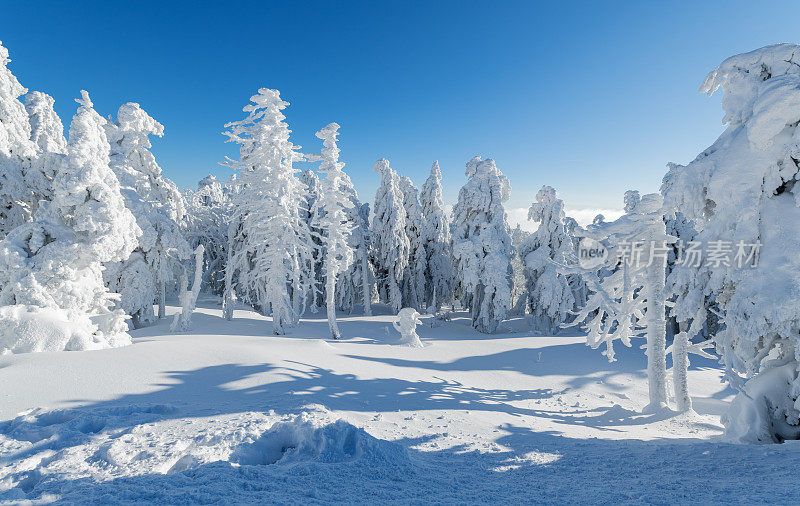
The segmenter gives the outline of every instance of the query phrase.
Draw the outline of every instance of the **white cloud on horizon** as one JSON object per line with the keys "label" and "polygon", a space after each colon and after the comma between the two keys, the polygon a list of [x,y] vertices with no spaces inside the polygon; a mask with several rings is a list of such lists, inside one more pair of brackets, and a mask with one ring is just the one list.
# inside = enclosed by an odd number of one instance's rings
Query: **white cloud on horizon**
{"label": "white cloud on horizon", "polygon": [[[585,226],[591,223],[597,214],[603,214],[607,221],[612,221],[620,217],[624,212],[619,209],[608,209],[585,208],[581,209],[566,209],[565,214],[570,217],[574,218],[581,226]],[[532,232],[538,228],[538,224],[528,220],[528,208],[512,208],[507,210],[509,224],[512,229],[519,224],[523,230]]]}
{"label": "white cloud on horizon", "polygon": [[[607,221],[612,221],[622,216],[623,212],[621,209],[611,209],[584,208],[580,209],[566,209],[565,214],[570,217],[574,218],[581,226],[588,226],[598,214],[603,214]],[[528,220],[528,208],[510,208],[506,210],[509,224],[512,229],[519,224],[522,229],[530,232],[535,231],[539,225]],[[452,216],[452,205],[445,205],[446,216]]]}

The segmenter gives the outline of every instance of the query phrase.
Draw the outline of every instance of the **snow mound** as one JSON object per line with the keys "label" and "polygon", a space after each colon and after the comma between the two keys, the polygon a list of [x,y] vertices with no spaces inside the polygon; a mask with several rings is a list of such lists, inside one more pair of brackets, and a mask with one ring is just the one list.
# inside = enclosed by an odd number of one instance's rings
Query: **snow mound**
{"label": "snow mound", "polygon": [[362,429],[342,420],[330,422],[315,415],[304,412],[288,421],[277,423],[252,441],[244,444],[231,455],[230,462],[242,465],[286,465],[301,462],[340,463],[364,458],[376,465],[381,465],[391,462],[397,463],[409,460],[405,448],[396,443],[375,438]]}
{"label": "snow mound", "polygon": [[725,437],[733,442],[746,443],[778,443],[788,440],[800,439],[800,423],[798,423],[797,411],[793,404],[792,383],[796,376],[796,364],[792,362],[763,372],[747,382],[743,391],[734,398],[727,412],[721,420],[725,428]]}
{"label": "snow mound", "polygon": [[131,343],[128,334],[118,334],[108,339],[98,336],[97,327],[88,318],[72,319],[64,310],[57,308],[45,308],[23,305],[0,306],[0,354],[58,351],[70,351],[89,350],[123,346]]}
{"label": "snow mound", "polygon": [[[413,475],[415,468],[405,448],[397,443],[373,437],[362,429],[338,418],[320,405],[306,405],[301,413],[280,415],[270,412],[243,412],[200,417],[186,417],[172,405],[130,405],[88,409],[30,410],[0,425],[0,502],[37,501],[53,498],[69,503],[107,503],[110,498],[129,493],[143,497],[145,502],[174,503],[176,497],[209,483],[216,498],[225,494],[217,488],[232,484],[234,494],[239,494],[244,503],[254,502],[254,497],[245,499],[242,495],[253,482],[272,484],[299,474],[312,482],[330,482],[345,469],[353,476],[375,475],[381,478]],[[209,502],[197,496],[196,500],[179,502]]]}

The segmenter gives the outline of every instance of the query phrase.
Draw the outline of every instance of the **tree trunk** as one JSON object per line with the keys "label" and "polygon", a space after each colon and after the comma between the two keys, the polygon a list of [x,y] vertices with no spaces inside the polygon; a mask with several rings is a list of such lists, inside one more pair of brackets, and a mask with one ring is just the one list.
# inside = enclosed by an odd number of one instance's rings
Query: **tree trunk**
{"label": "tree trunk", "polygon": [[234,307],[233,306],[234,301],[233,286],[233,257],[232,250],[233,244],[232,235],[232,228],[229,226],[227,249],[227,261],[225,267],[225,283],[222,307],[223,318],[227,320],[232,320]]}
{"label": "tree trunk", "polygon": [[336,320],[335,293],[335,274],[330,272],[328,267],[326,275],[326,307],[329,326],[333,339],[339,339],[340,335]]}
{"label": "tree trunk", "polygon": [[299,324],[301,309],[301,299],[300,266],[297,260],[297,252],[295,247],[293,252],[292,287],[292,312],[293,314],[291,320],[292,325],[295,325]]}
{"label": "tree trunk", "polygon": [[165,317],[165,309],[166,289],[164,280],[159,280],[159,299],[158,318],[161,319]]}
{"label": "tree trunk", "polygon": [[[688,378],[687,380],[689,362],[688,357],[688,351],[689,343],[687,333],[683,329],[674,336],[672,350],[673,370],[673,384],[676,403],[678,411],[683,412],[688,412],[693,410],[692,403],[688,389]],[[685,322],[680,326],[686,326]]]}
{"label": "tree trunk", "polygon": [[653,412],[667,406],[666,365],[666,336],[665,305],[663,291],[665,284],[665,267],[663,259],[659,258],[646,267],[647,287],[647,344],[649,396],[650,402],[644,411]]}
{"label": "tree trunk", "polygon": [[181,291],[180,296],[181,312],[176,314],[171,327],[171,331],[186,331],[190,329],[191,325],[191,317],[196,307],[196,302],[199,295],[202,279],[202,274],[204,246],[199,244],[195,251],[195,270],[193,282],[191,290],[188,289],[187,282],[187,273],[184,271],[181,276]]}
{"label": "tree trunk", "polygon": [[366,254],[365,253],[361,255],[362,269],[362,290],[363,294],[364,316],[372,316],[371,307],[371,302],[372,288],[369,277],[369,262]]}

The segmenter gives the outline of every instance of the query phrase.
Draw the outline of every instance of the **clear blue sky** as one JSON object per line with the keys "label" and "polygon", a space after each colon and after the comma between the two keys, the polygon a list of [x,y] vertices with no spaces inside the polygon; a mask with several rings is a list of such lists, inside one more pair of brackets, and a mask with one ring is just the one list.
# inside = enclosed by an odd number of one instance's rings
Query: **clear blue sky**
{"label": "clear blue sky", "polygon": [[445,176],[445,198],[452,204],[463,181],[464,163],[475,154],[494,158],[513,183],[510,207],[527,207],[542,183],[556,186],[569,208],[619,208],[625,188],[656,192],[668,161],[687,163],[720,134],[722,113],[719,97],[708,98],[695,92],[706,73],[728,56],[775,42],[798,42],[800,2],[712,2],[254,2],[46,2],[5,0],[0,9],[0,39],[12,54],[11,68],[25,87],[51,94],[66,126],[73,115],[80,89],[88,89],[100,114],[113,114],[122,102],[135,101],[166,126],[166,137],[155,141],[154,151],[167,176],[187,188],[209,172],[225,178],[229,171],[216,163],[235,152],[220,133],[225,122],[242,118],[241,109],[258,87],[277,88],[292,105],[286,112],[296,142],[307,151],[320,150],[314,131],[333,120],[341,124],[342,158],[364,201],[371,201],[379,178],[370,170],[376,158],[389,157],[392,166],[421,186],[433,160],[438,159]]}

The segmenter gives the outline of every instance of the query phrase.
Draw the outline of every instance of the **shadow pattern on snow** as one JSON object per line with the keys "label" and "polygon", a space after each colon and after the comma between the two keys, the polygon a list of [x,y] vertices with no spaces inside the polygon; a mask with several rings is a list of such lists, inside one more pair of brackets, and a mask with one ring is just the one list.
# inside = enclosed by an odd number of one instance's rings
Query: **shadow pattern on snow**
{"label": "shadow pattern on snow", "polygon": [[475,452],[458,446],[438,451],[421,451],[414,449],[431,438],[401,439],[396,446],[408,450],[361,458],[311,459],[286,460],[269,450],[267,458],[250,460],[253,450],[244,447],[235,459],[195,465],[165,473],[152,473],[98,482],[89,477],[67,480],[55,475],[43,476],[32,470],[18,491],[2,499],[34,499],[46,494],[56,494],[65,503],[156,503],[179,504],[235,503],[305,503],[400,504],[465,503],[495,504],[499,502],[555,504],[574,503],[610,504],[653,503],[728,503],[732,504],[775,503],[791,504],[800,501],[800,491],[793,482],[800,455],[794,445],[749,446],[715,443],[627,440],[575,439],[507,424],[497,442],[507,449],[495,452]]}

